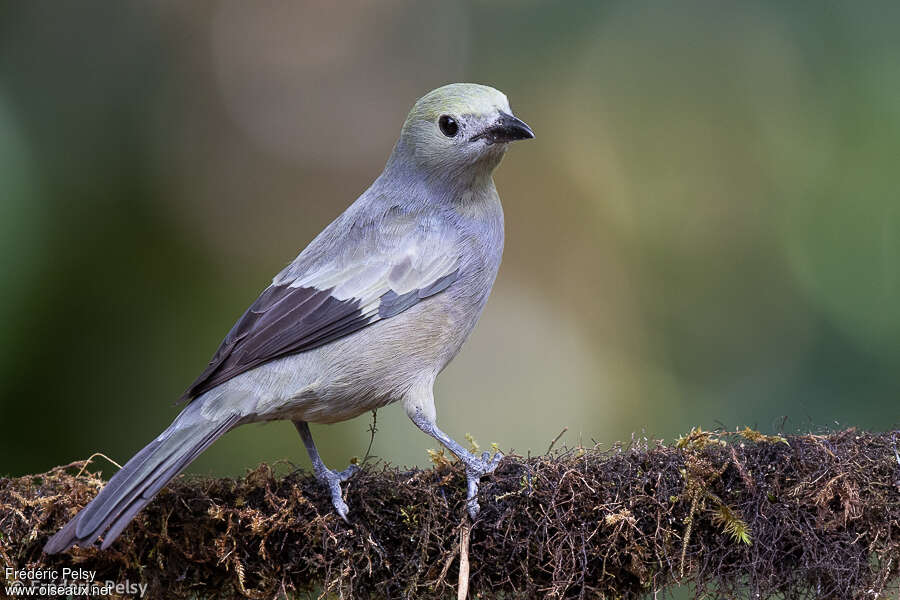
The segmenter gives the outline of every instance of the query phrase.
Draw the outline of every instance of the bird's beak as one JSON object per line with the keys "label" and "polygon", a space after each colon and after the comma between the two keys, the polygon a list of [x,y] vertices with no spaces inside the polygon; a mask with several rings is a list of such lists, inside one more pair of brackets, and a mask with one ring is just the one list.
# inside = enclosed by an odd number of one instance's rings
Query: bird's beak
{"label": "bird's beak", "polygon": [[472,142],[482,139],[486,140],[488,144],[499,143],[506,143],[518,140],[527,139],[531,139],[535,137],[533,132],[529,126],[518,118],[501,111],[498,119],[481,132],[471,137],[469,141]]}

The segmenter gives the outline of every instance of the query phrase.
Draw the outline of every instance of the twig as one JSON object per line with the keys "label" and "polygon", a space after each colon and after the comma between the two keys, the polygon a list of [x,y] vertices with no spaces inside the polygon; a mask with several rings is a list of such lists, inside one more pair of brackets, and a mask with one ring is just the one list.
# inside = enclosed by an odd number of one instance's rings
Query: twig
{"label": "twig", "polygon": [[468,516],[464,516],[464,523],[460,531],[460,559],[459,574],[457,594],[457,600],[466,600],[468,593],[470,569],[469,556],[469,551],[471,527],[471,523],[468,519]]}
{"label": "twig", "polygon": [[370,432],[370,438],[368,446],[362,461],[362,465],[364,465],[368,462],[370,458],[378,458],[370,454],[374,442],[374,438],[377,431],[377,409],[372,411],[372,422],[367,430]]}
{"label": "twig", "polygon": [[555,445],[558,440],[569,430],[567,426],[563,428],[551,442],[549,446],[546,453],[549,454]]}
{"label": "twig", "polygon": [[105,458],[106,460],[120,469],[123,467],[104,454],[99,452],[96,452],[89,457],[79,471],[76,476],[76,478],[80,476],[95,457],[99,456]]}

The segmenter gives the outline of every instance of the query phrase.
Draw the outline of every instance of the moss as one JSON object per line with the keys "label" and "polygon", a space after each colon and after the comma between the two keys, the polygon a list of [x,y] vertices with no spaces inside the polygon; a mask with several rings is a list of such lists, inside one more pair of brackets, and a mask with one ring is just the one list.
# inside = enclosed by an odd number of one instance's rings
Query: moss
{"label": "moss", "polygon": [[[900,552],[900,473],[890,435],[847,431],[827,435],[767,436],[746,430],[729,433],[694,430],[673,447],[645,441],[611,449],[579,448],[537,457],[507,457],[481,487],[481,514],[471,530],[469,597],[577,597],[636,598],[674,583],[693,583],[698,597],[869,598],[896,593]],[[271,598],[281,594],[325,592],[350,598],[446,598],[454,593],[464,523],[464,472],[444,457],[432,469],[403,471],[387,466],[366,466],[346,486],[352,521],[346,525],[333,512],[327,495],[309,474],[295,473],[278,479],[266,464],[239,479],[178,478],[143,511],[109,550],[75,549],[65,555],[44,557],[42,543],[95,495],[103,482],[84,460],[42,474],[0,479],[0,562],[17,568],[77,566],[97,571],[98,579],[148,583],[151,597]]]}

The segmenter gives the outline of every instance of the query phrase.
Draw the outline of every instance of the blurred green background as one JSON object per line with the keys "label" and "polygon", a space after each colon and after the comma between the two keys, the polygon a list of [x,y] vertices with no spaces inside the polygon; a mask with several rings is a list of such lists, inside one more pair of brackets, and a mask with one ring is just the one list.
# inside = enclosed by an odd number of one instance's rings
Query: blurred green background
{"label": "blurred green background", "polygon": [[[496,175],[507,216],[507,248],[497,284],[478,328],[437,387],[439,424],[459,440],[466,433],[520,453],[539,452],[567,425],[562,444],[629,439],[632,433],[669,439],[695,425],[793,431],[852,425],[881,430],[897,427],[900,374],[900,9],[897,3],[596,2],[225,2],[6,2],[0,5],[0,282],[0,473],[38,472],[100,451],[121,462],[160,432],[179,411],[173,402],[201,370],[233,322],[279,270],[379,174],[411,103],[421,94],[450,81],[475,81],[501,88],[538,139],[513,146]],[[244,427],[223,438],[191,467],[195,473],[238,474],[264,460],[309,465],[299,439],[289,422]],[[425,464],[430,441],[395,406],[380,410],[374,453],[397,464]],[[366,450],[368,415],[344,424],[313,429],[328,464],[338,468]]]}

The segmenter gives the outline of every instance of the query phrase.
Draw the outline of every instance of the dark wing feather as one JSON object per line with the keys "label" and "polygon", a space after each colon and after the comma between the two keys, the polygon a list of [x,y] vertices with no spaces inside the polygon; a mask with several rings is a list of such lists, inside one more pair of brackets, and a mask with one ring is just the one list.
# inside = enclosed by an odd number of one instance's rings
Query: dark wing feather
{"label": "dark wing feather", "polygon": [[356,299],[342,301],[330,296],[330,290],[274,285],[265,290],[236,323],[226,336],[207,367],[182,396],[182,400],[193,398],[234,377],[266,362],[286,355],[313,349],[335,339],[334,332],[339,331],[343,336],[368,324],[368,319],[360,310],[360,301]]}
{"label": "dark wing feather", "polygon": [[361,298],[339,299],[331,295],[332,289],[320,290],[314,287],[292,287],[288,285],[273,285],[266,289],[237,322],[226,336],[208,366],[182,396],[182,400],[193,398],[238,375],[277,358],[314,349],[350,334],[378,320],[392,317],[406,310],[423,299],[445,290],[456,278],[459,270],[455,270],[432,281],[421,282],[423,286],[400,295],[389,289],[376,298],[374,303],[367,303]]}

